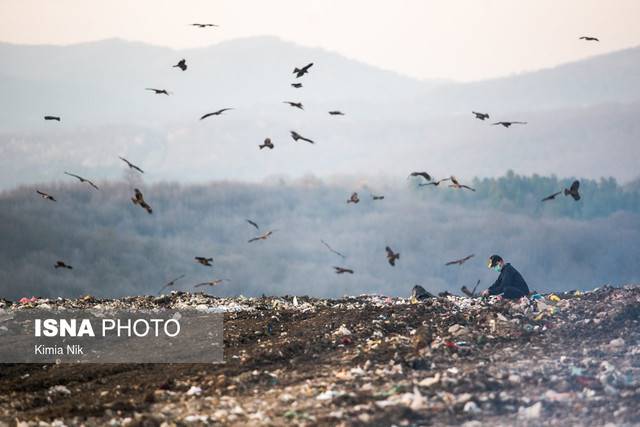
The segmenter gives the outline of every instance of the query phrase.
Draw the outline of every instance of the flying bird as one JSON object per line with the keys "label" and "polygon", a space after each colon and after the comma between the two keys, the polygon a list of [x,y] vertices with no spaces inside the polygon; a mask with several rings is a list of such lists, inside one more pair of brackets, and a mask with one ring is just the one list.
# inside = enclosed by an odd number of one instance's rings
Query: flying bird
{"label": "flying bird", "polygon": [[328,114],[333,115],[345,115],[344,113],[338,110],[333,110],[328,112],[330,113]]}
{"label": "flying bird", "polygon": [[374,194],[371,195],[373,200],[377,201],[378,200],[382,200],[386,197],[382,195],[372,195]]}
{"label": "flying bird", "polygon": [[500,121],[498,122],[492,123],[492,125],[501,125],[506,128],[508,128],[512,125],[515,124],[527,124],[527,122],[515,121]]}
{"label": "flying bird", "polygon": [[93,182],[78,175],[73,174],[65,171],[65,172],[63,173],[76,178],[82,183],[87,183],[97,190],[99,190],[99,189]]}
{"label": "flying bird", "polygon": [[304,110],[303,105],[301,102],[294,102],[288,101],[284,101],[282,102],[290,105],[290,106],[298,108],[302,110]]}
{"label": "flying bird", "polygon": [[264,148],[274,149],[274,145],[272,142],[270,138],[267,138],[263,141],[265,142],[261,145],[259,145],[259,149],[261,150]]}
{"label": "flying bird", "polygon": [[226,111],[233,110],[233,108],[224,108],[214,112],[208,113],[204,115],[199,119],[202,120],[208,117],[213,116],[217,116],[221,114]]}
{"label": "flying bird", "polygon": [[142,169],[135,165],[131,163],[131,162],[124,158],[119,156],[120,159],[127,164],[129,168],[134,169],[140,172],[140,173],[144,173],[144,171]]}
{"label": "flying bird", "polygon": [[351,269],[341,267],[337,266],[332,267],[335,269],[336,274],[341,274],[345,273],[354,274],[354,271]]}
{"label": "flying bird", "polygon": [[556,196],[562,194],[562,191],[558,191],[560,192],[556,192],[546,197],[541,200],[543,202],[551,200],[555,200]]}
{"label": "flying bird", "polygon": [[191,26],[195,26],[200,28],[213,27],[219,27],[219,25],[207,23],[203,24],[204,23],[192,23]]}
{"label": "flying bird", "polygon": [[176,67],[182,69],[180,70],[185,71],[188,67],[185,59],[181,59],[178,63],[172,66],[172,67]]}
{"label": "flying bird", "polygon": [[60,122],[61,120],[62,119],[58,116],[56,116],[46,115],[45,117],[44,115],[44,120],[49,121],[53,120],[56,121]]}
{"label": "flying bird", "polygon": [[312,64],[314,63],[310,63],[301,68],[294,68],[294,69],[293,73],[296,74],[296,78],[299,78],[308,73],[309,68],[314,65]]}
{"label": "flying bird", "polygon": [[419,187],[432,185],[435,186],[439,186],[441,182],[448,181],[452,179],[450,178],[442,178],[444,179],[436,180],[431,182],[425,183],[421,183],[417,185],[421,186]]}
{"label": "flying bird", "polygon": [[269,238],[273,233],[274,232],[278,230],[271,230],[267,232],[260,236],[255,237],[249,240],[248,243],[249,243],[260,240],[265,240]]}
{"label": "flying bird", "polygon": [[470,190],[474,192],[476,191],[475,189],[470,187],[466,185],[460,184],[454,176],[451,176],[449,179],[451,180],[452,184],[449,185],[449,187],[457,189],[466,189]]}
{"label": "flying bird", "polygon": [[247,219],[246,222],[253,226],[258,230],[259,230],[259,227],[257,223],[251,220]]}
{"label": "flying bird", "polygon": [[312,144],[314,144],[314,141],[305,137],[304,137],[296,132],[297,131],[290,131],[292,138],[296,141],[300,140],[308,142]]}
{"label": "flying bird", "polygon": [[588,41],[594,41],[599,42],[599,39],[595,37],[589,36],[583,36],[578,39]]}
{"label": "flying bird", "polygon": [[565,196],[569,195],[576,201],[580,201],[581,197],[579,193],[579,189],[580,185],[579,181],[575,180],[571,185],[569,189],[565,188],[564,190],[564,194]]}
{"label": "flying bird", "polygon": [[415,177],[420,176],[424,178],[425,180],[430,181],[431,181],[432,178],[431,175],[426,172],[413,172],[409,174],[409,177]]}
{"label": "flying bird", "polygon": [[54,266],[55,269],[61,268],[72,269],[74,268],[72,266],[65,263],[64,261],[58,260]]}
{"label": "flying bird", "polygon": [[388,246],[387,245],[385,249],[386,251],[388,261],[391,266],[395,266],[395,261],[399,259],[400,259],[400,253],[394,253],[394,251]]}
{"label": "flying bird", "polygon": [[291,83],[291,86],[295,88],[299,88],[303,87],[302,83]]}
{"label": "flying bird", "polygon": [[223,283],[224,281],[228,281],[228,279],[214,279],[214,280],[206,282],[200,283],[193,286],[196,288],[206,286],[216,286]]}
{"label": "flying bird", "polygon": [[487,113],[478,112],[472,111],[472,114],[474,114],[476,119],[483,120],[490,118],[489,114]]}
{"label": "flying bird", "polygon": [[465,285],[462,286],[461,291],[466,295],[471,298],[478,296],[476,293],[476,290],[479,284],[480,284],[480,280],[477,280],[477,282],[473,289],[473,290],[470,291]]}
{"label": "flying bird", "polygon": [[204,266],[212,267],[213,258],[211,256],[210,258],[197,256],[193,258],[199,263]]}
{"label": "flying bird", "polygon": [[445,265],[448,266],[457,264],[461,266],[467,261],[475,256],[474,253],[463,258],[447,262]]}
{"label": "flying bird", "polygon": [[327,243],[325,241],[321,240],[321,243],[325,246],[326,246],[328,250],[344,259],[346,259],[346,256],[335,250]]}
{"label": "flying bird", "polygon": [[165,89],[149,88],[145,88],[145,90],[152,91],[156,94],[161,94],[170,95],[170,93]]}
{"label": "flying bird", "polygon": [[149,213],[147,214],[152,214],[152,209],[149,204],[145,201],[142,193],[139,189],[135,188],[134,191],[134,195],[131,199],[134,205],[138,205],[143,208]]}
{"label": "flying bird", "polygon": [[166,288],[174,286],[177,281],[185,277],[185,275],[184,274],[178,277],[177,277],[170,281],[161,288],[158,292],[158,293],[162,292]]}
{"label": "flying bird", "polygon": [[357,192],[353,192],[348,200],[347,201],[347,205],[348,203],[352,203],[356,204],[360,202]]}
{"label": "flying bird", "polygon": [[48,200],[55,202],[57,201],[54,197],[46,193],[39,190],[36,190],[37,194],[39,194],[43,199]]}

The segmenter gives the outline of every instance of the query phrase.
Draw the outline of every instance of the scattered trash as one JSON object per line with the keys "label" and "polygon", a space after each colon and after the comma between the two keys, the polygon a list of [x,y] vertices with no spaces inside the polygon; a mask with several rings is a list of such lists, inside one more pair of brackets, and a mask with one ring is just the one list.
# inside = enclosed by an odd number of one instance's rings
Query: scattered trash
{"label": "scattered trash", "polygon": [[[54,419],[71,426],[78,418],[88,425],[354,425],[555,425],[601,425],[604,415],[616,425],[633,425],[640,416],[640,372],[639,287],[603,288],[591,291],[538,294],[512,301],[494,297],[472,298],[448,294],[444,297],[394,298],[382,295],[345,296],[339,299],[321,299],[304,296],[223,298],[175,291],[161,298],[144,296],[107,300],[88,296],[78,299],[31,299],[27,302],[2,302],[2,314],[35,309],[194,309],[225,313],[225,364],[188,368],[178,365],[132,366],[107,376],[101,364],[47,364],[8,369],[0,380],[0,392],[6,392],[4,412],[9,419],[33,424],[36,415],[51,424]],[[73,413],[61,417],[58,402],[67,404],[71,400],[78,404]],[[65,377],[65,385],[50,386]]]}

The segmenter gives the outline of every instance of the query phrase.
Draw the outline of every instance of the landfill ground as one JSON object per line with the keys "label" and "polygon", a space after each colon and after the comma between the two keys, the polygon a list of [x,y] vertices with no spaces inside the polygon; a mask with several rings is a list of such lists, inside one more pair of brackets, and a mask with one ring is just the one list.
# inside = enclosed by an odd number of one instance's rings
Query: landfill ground
{"label": "landfill ground", "polygon": [[147,364],[143,365],[51,364],[0,365],[0,425],[127,425],[131,426],[212,425],[323,425],[330,426],[373,425],[490,425],[611,426],[640,425],[640,286],[604,287],[590,292],[558,294],[513,302],[446,296],[411,303],[410,299],[364,296],[330,300],[301,297],[219,298],[198,294],[175,293],[164,297],[139,297],[116,300],[37,300],[25,304],[0,302],[8,310],[25,310],[42,304],[81,307],[96,305],[216,308],[225,311],[225,364],[210,365]]}

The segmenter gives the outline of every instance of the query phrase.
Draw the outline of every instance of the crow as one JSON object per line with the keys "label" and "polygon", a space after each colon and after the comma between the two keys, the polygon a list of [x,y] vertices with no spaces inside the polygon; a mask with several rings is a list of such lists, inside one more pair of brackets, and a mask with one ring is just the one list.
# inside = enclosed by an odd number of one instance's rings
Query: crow
{"label": "crow", "polygon": [[134,195],[131,199],[134,205],[138,205],[143,208],[149,213],[147,214],[152,214],[152,209],[144,199],[142,192],[137,188],[135,188],[134,191]]}
{"label": "crow", "polygon": [[140,172],[140,173],[144,173],[144,171],[142,169],[135,165],[131,163],[131,162],[124,158],[119,156],[120,159],[127,164],[129,168],[134,169]]}
{"label": "crow", "polygon": [[224,108],[214,112],[203,115],[200,119],[201,120],[211,116],[216,116],[221,114],[226,111],[233,110],[233,108]]}
{"label": "crow", "polygon": [[295,131],[290,131],[292,139],[293,137],[294,141],[296,141],[300,140],[308,142],[312,144],[316,143],[312,140],[302,136]]}
{"label": "crow", "polygon": [[184,274],[178,277],[177,277],[170,281],[161,288],[158,292],[158,293],[162,292],[165,288],[174,286],[177,281],[185,277],[185,275]]}
{"label": "crow", "polygon": [[274,145],[272,142],[270,138],[267,138],[263,141],[265,142],[261,145],[259,145],[259,149],[261,150],[264,148],[274,149]]}
{"label": "crow", "polygon": [[44,120],[49,121],[53,120],[56,121],[60,122],[61,120],[62,119],[58,116],[56,116],[46,115],[45,117],[44,115]]}
{"label": "crow", "polygon": [[575,180],[571,185],[569,189],[565,188],[564,190],[564,194],[565,196],[570,195],[576,201],[580,201],[581,197],[579,193],[579,188],[580,184],[579,181]]}
{"label": "crow", "polygon": [[64,261],[58,260],[54,266],[55,269],[61,268],[72,269],[74,268],[72,266],[65,263]]}
{"label": "crow", "polygon": [[353,192],[348,200],[347,201],[347,205],[348,203],[352,203],[356,204],[360,202],[357,192]]}
{"label": "crow", "polygon": [[587,36],[583,36],[578,39],[588,41],[594,41],[599,42],[599,39],[595,37]]}
{"label": "crow", "polygon": [[181,59],[177,64],[172,66],[172,67],[176,67],[182,69],[180,70],[185,71],[188,67],[185,59]]}
{"label": "crow", "polygon": [[145,88],[145,90],[152,91],[154,91],[155,94],[161,94],[170,95],[170,93],[165,89],[147,88]]}
{"label": "crow", "polygon": [[341,274],[345,273],[354,274],[354,271],[351,269],[336,266],[332,267],[335,269],[336,274]]}
{"label": "crow", "polygon": [[476,292],[475,292],[477,288],[480,283],[480,280],[477,280],[477,282],[473,289],[473,290],[470,291],[464,284],[461,288],[461,291],[466,295],[471,298],[473,298],[477,296]]}
{"label": "crow", "polygon": [[260,236],[255,237],[249,240],[248,243],[249,243],[260,240],[267,240],[273,233],[274,232],[278,230],[271,230],[267,232]]}
{"label": "crow", "polygon": [[423,177],[426,181],[431,181],[432,178],[431,175],[426,172],[413,172],[409,174],[409,177],[415,177],[419,176]]}
{"label": "crow", "polygon": [[224,282],[224,281],[228,281],[228,279],[214,279],[214,280],[207,282],[205,282],[194,285],[195,288],[206,286],[212,286],[212,287],[220,284]]}
{"label": "crow", "polygon": [[303,105],[301,102],[294,102],[288,101],[284,101],[282,102],[290,105],[290,106],[298,108],[302,110],[304,110]]}
{"label": "crow", "polygon": [[418,184],[420,187],[432,185],[435,186],[439,186],[441,182],[448,181],[452,179],[450,178],[446,178],[438,180],[426,183],[422,183]]}
{"label": "crow", "polygon": [[475,256],[474,253],[463,258],[447,262],[445,265],[448,266],[457,264],[461,266],[467,261]]}
{"label": "crow", "polygon": [[303,87],[302,83],[291,83],[291,86],[295,88],[299,88]]}
{"label": "crow", "polygon": [[296,78],[299,78],[308,73],[309,68],[314,65],[312,64],[314,63],[309,63],[303,67],[299,69],[298,67],[294,68],[293,74],[296,74]]}
{"label": "crow", "polygon": [[412,303],[416,303],[419,301],[431,298],[434,298],[434,295],[433,295],[424,289],[423,287],[419,285],[415,285],[412,289],[411,301]]}
{"label": "crow", "polygon": [[344,113],[338,110],[333,110],[328,112],[331,115],[345,115]]}
{"label": "crow", "polygon": [[385,251],[386,249],[387,257],[388,261],[391,266],[395,266],[395,261],[399,259],[400,259],[400,253],[394,253],[392,249],[388,246],[386,246]]}
{"label": "crow", "polygon": [[325,241],[321,240],[321,243],[325,245],[328,249],[328,250],[337,255],[343,258],[344,259],[346,259],[346,256],[335,250],[327,243]]}
{"label": "crow", "polygon": [[449,187],[457,189],[466,189],[470,190],[474,192],[477,191],[473,188],[469,187],[470,186],[460,184],[454,176],[452,176],[449,178],[452,182],[453,183],[449,185]]}
{"label": "crow", "polygon": [[511,125],[516,124],[527,124],[527,122],[515,121],[498,121],[500,122],[492,123],[492,125],[501,125],[505,127],[505,128],[509,128]]}
{"label": "crow", "polygon": [[476,119],[484,120],[490,118],[489,114],[488,113],[484,113],[472,111],[472,114],[474,114]]}
{"label": "crow", "polygon": [[193,258],[199,263],[204,266],[212,267],[213,258],[211,257],[209,258],[197,256]]}
{"label": "crow", "polygon": [[556,196],[562,194],[562,191],[558,191],[560,192],[556,192],[546,197],[541,200],[543,202],[551,200],[555,200]]}
{"label": "crow", "polygon": [[213,27],[219,27],[219,25],[206,23],[207,24],[197,23],[192,23],[191,26],[195,26],[200,28]]}
{"label": "crow", "polygon": [[43,199],[48,200],[55,202],[57,201],[54,197],[44,192],[40,191],[36,189],[37,194],[39,194]]}
{"label": "crow", "polygon": [[99,190],[99,189],[93,182],[78,175],[73,174],[65,171],[65,172],[63,173],[76,178],[82,183],[87,183],[97,190]]}
{"label": "crow", "polygon": [[251,220],[247,219],[246,222],[253,226],[258,230],[259,230],[259,227],[257,223]]}
{"label": "crow", "polygon": [[386,197],[382,195],[373,195],[372,193],[372,199],[377,201],[378,200],[382,200]]}

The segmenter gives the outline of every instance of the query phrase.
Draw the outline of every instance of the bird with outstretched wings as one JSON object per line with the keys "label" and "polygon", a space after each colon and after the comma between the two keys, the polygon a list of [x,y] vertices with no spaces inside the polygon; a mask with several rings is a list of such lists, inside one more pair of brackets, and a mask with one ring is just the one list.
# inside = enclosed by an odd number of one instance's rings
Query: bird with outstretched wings
{"label": "bird with outstretched wings", "polygon": [[96,185],[91,181],[78,175],[70,173],[65,171],[65,172],[63,173],[76,178],[82,183],[86,183],[93,187],[94,189],[99,190],[98,186]]}

